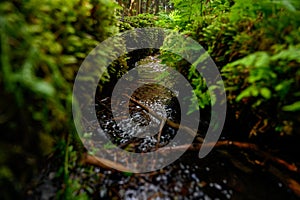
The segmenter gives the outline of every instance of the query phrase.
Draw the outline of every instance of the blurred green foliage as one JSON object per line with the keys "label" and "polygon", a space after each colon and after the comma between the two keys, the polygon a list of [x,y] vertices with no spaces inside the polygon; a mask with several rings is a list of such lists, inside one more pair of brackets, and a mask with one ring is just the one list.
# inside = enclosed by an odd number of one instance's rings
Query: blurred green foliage
{"label": "blurred green foliage", "polygon": [[[216,0],[212,1],[202,0],[171,0],[175,10],[167,14],[163,12],[157,16],[146,14],[116,19],[115,13],[119,8],[113,1],[107,0],[46,0],[42,2],[35,0],[5,0],[0,2],[0,94],[0,126],[1,130],[0,153],[0,186],[2,199],[22,199],[25,190],[24,186],[36,173],[45,155],[53,152],[53,146],[60,152],[63,161],[56,176],[64,178],[64,185],[56,198],[64,199],[87,199],[89,194],[93,194],[91,187],[81,184],[80,180],[70,178],[70,171],[76,167],[79,156],[74,150],[82,147],[76,139],[76,130],[74,129],[71,104],[72,85],[80,64],[92,49],[100,42],[118,32],[139,28],[157,26],[177,30],[199,42],[209,53],[222,73],[226,86],[229,111],[229,120],[237,126],[245,126],[250,136],[267,131],[276,131],[282,135],[299,133],[300,89],[299,82],[300,78],[299,61],[300,50],[300,1],[288,0],[271,1],[243,0]],[[194,87],[200,109],[210,107],[212,98],[201,75],[196,73],[195,68],[179,57],[162,48],[161,60],[171,67],[175,68],[189,79]],[[100,81],[106,82],[109,78],[116,80],[128,70],[128,57],[139,56],[134,51],[131,55],[123,56],[112,64]],[[124,48],[121,40],[119,46],[107,47],[113,56],[119,48]],[[99,65],[105,62],[105,58],[97,61]],[[195,47],[183,47],[183,52],[187,48],[193,49]],[[199,57],[197,64],[204,61]],[[150,51],[140,51],[141,55]],[[191,112],[199,108],[191,108]]]}
{"label": "blurred green foliage", "polygon": [[[246,127],[250,136],[267,131],[272,132],[276,131],[282,135],[286,134],[297,133],[299,119],[296,114],[299,109],[299,73],[300,17],[300,1],[288,0],[273,1],[269,0],[264,1],[252,0],[248,1],[238,0],[192,1],[172,0],[175,9],[169,14],[161,14],[156,25],[177,30],[195,39],[206,49],[221,71],[226,85],[229,113],[234,113],[227,118],[235,121],[236,125]],[[176,68],[188,77],[194,86],[197,96],[200,101],[198,105],[202,108],[210,106],[210,97],[205,82],[200,75],[195,74],[195,69],[179,57],[163,51],[161,58],[167,64]],[[247,121],[247,126],[242,125]]]}
{"label": "blurred green foliage", "polygon": [[42,158],[53,150],[53,145],[62,139],[66,141],[69,136],[73,137],[76,133],[74,128],[71,110],[71,100],[72,85],[78,69],[82,61],[97,44],[118,31],[115,14],[116,5],[113,1],[101,0],[72,0],[68,1],[48,0],[42,2],[34,0],[23,1],[19,0],[9,1],[4,0],[0,4],[0,52],[1,56],[0,79],[1,94],[0,115],[1,139],[0,152],[0,170],[1,190],[6,191],[1,193],[2,199],[17,198],[22,198],[21,194],[24,190],[23,185],[30,180],[42,162]]}
{"label": "blurred green foliage", "polygon": [[146,13],[142,14],[141,14],[133,16],[125,16],[120,19],[118,25],[120,32],[121,32],[129,30],[133,30],[134,28],[153,27],[155,26],[155,20],[159,19],[158,18],[158,17],[152,14]]}

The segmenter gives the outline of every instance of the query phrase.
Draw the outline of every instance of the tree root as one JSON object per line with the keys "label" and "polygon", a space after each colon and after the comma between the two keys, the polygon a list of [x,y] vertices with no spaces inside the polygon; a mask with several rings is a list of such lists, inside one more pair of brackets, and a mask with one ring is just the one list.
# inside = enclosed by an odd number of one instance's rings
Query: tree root
{"label": "tree root", "polygon": [[190,145],[191,144],[182,145],[174,147],[164,147],[159,149],[158,151],[162,151],[163,152],[173,150],[181,150],[186,149],[194,151],[199,151],[202,146],[205,148],[206,147],[210,147],[214,145],[215,149],[217,147],[230,147],[228,146],[236,147],[240,149],[246,149],[251,150],[257,153],[262,156],[266,159],[278,164],[283,167],[290,171],[299,173],[299,169],[298,168],[295,164],[291,164],[284,160],[280,158],[274,156],[267,152],[260,150],[258,146],[252,143],[250,143],[234,141],[224,140],[226,141],[219,141],[215,144],[211,143],[208,143],[203,146],[203,145],[198,143]]}
{"label": "tree root", "polygon": [[119,169],[121,171],[128,172],[132,171],[126,167],[120,164],[107,159],[98,157],[93,155],[87,154],[89,153],[84,153],[84,154],[81,160],[81,164],[86,164],[95,166],[100,167],[106,169],[112,170],[113,169]]}
{"label": "tree root", "polygon": [[[159,153],[165,154],[171,151],[178,151],[188,149],[188,151],[199,151],[201,147],[209,147],[213,146],[216,148],[225,148],[234,147],[240,149],[250,150],[263,158],[263,162],[256,161],[255,164],[265,167],[268,171],[276,177],[290,189],[296,195],[300,198],[300,184],[295,180],[277,168],[276,165],[286,169],[290,172],[299,174],[299,170],[297,166],[286,161],[280,158],[276,157],[272,155],[268,152],[262,150],[256,145],[252,143],[233,141],[219,141],[215,144],[211,143],[208,143],[203,146],[203,138],[198,139],[199,143],[193,144],[189,144],[172,147],[164,147],[157,149],[158,154]],[[127,167],[115,162],[102,158],[85,153],[82,160],[82,163],[97,166],[108,169],[114,168],[118,169],[122,171],[131,171]],[[150,114],[161,121],[166,123],[166,124],[175,129],[179,129],[180,125],[186,132],[194,137],[196,136],[197,132],[188,127],[183,126],[161,116],[156,113],[152,110],[128,95],[124,94],[124,96],[128,97],[132,102],[138,105]],[[271,163],[266,164],[267,161],[271,161]]]}
{"label": "tree root", "polygon": [[[263,162],[256,161],[254,163],[263,167],[276,177],[290,189],[296,195],[300,198],[300,183],[299,183],[288,175],[277,168],[275,165],[280,166],[290,172],[299,174],[299,169],[293,162],[292,164],[280,158],[276,157],[272,155],[268,152],[262,151],[257,145],[250,143],[234,141],[230,141],[218,141],[214,147],[217,148],[224,148],[234,147],[239,149],[250,150],[263,158]],[[202,146],[205,148],[206,147],[214,145],[215,144],[210,143],[205,144],[205,145],[197,143],[192,145],[188,144],[169,148],[164,147],[157,150],[165,153],[169,151],[174,151],[183,150],[188,148],[188,151],[199,151]],[[266,164],[268,160],[272,162],[267,164]]]}
{"label": "tree root", "polygon": [[[288,162],[274,156],[268,153],[261,150],[254,144],[242,142],[230,141],[218,141],[215,146],[217,148],[222,148],[227,147],[225,148],[234,147],[240,149],[250,150],[253,151],[260,156],[262,156],[265,161],[263,162],[256,162],[254,163],[263,167],[276,177],[290,189],[296,195],[300,198],[300,183],[299,183],[288,175],[277,168],[274,164],[279,166],[283,167],[289,171],[299,173],[299,170],[296,165],[288,163]],[[112,170],[112,168],[118,169],[118,170],[127,172],[131,171],[127,167],[115,162],[102,158],[92,155],[86,153],[82,159],[82,163],[97,166],[103,168]],[[183,145],[169,148],[171,147],[165,148],[167,147],[160,148],[156,151],[159,153],[165,154],[171,151],[179,151],[188,148],[188,151],[199,151],[202,145],[203,144],[186,144],[188,145]],[[266,161],[271,161],[272,163],[266,164]],[[204,146],[214,145],[209,143]]]}

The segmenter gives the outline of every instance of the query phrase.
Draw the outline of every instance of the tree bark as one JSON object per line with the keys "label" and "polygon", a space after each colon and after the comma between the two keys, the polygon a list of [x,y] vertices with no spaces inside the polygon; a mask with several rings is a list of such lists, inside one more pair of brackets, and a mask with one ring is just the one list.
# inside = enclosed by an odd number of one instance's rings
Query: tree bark
{"label": "tree bark", "polygon": [[146,3],[146,10],[145,8],[147,14],[148,12],[149,14],[149,11],[151,0],[147,0]]}
{"label": "tree bark", "polygon": [[142,5],[143,1],[142,0],[138,0],[139,4],[138,2],[139,6],[138,13],[141,14],[143,13],[143,6]]}
{"label": "tree bark", "polygon": [[155,0],[155,14],[158,14],[159,10],[159,0]]}

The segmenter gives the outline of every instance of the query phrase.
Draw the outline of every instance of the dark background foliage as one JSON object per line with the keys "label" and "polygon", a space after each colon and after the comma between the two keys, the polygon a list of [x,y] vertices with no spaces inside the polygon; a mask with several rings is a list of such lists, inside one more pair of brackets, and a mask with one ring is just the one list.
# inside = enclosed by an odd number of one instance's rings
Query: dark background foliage
{"label": "dark background foliage", "polygon": [[[31,185],[35,185],[33,178],[38,176],[41,167],[48,163],[46,156],[58,155],[56,177],[63,180],[57,198],[79,198],[86,199],[92,188],[79,184],[80,180],[70,177],[69,171],[75,170],[80,154],[84,150],[76,135],[71,109],[72,86],[80,64],[92,49],[103,40],[117,33],[135,28],[152,27],[161,27],[175,30],[198,41],[209,53],[219,68],[226,86],[228,110],[224,132],[234,139],[256,142],[262,146],[274,146],[284,149],[283,154],[290,159],[295,159],[292,155],[296,150],[300,129],[299,125],[300,99],[300,1],[217,0],[213,1],[200,0],[142,1],[142,6],[135,1],[81,0],[59,1],[45,1],[41,2],[34,0],[23,1],[19,0],[7,1],[0,2],[0,95],[0,128],[1,132],[0,151],[0,186],[2,199],[22,199]],[[210,105],[210,100],[205,82],[199,74],[194,74],[193,68],[183,60],[161,49],[160,57],[164,63],[175,68],[190,78],[200,102],[199,107],[204,109]],[[101,83],[118,79],[139,59],[158,52],[150,49],[122,56],[110,66],[105,76],[101,77]],[[200,108],[191,108],[191,112]],[[99,84],[99,91],[104,86]]]}

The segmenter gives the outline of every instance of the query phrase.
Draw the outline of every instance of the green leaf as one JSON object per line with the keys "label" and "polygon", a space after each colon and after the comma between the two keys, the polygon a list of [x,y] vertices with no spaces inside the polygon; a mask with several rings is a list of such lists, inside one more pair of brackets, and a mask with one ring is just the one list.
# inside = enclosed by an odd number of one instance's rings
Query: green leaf
{"label": "green leaf", "polygon": [[251,89],[248,88],[244,90],[237,96],[236,101],[238,102],[244,98],[252,96],[251,95]]}
{"label": "green leaf", "polygon": [[300,111],[300,101],[298,101],[290,105],[287,105],[282,108],[283,111],[293,111],[291,112],[296,111]]}
{"label": "green leaf", "polygon": [[253,86],[250,86],[244,90],[237,96],[236,101],[238,102],[244,98],[254,96],[254,97],[258,96],[258,91],[257,87]]}
{"label": "green leaf", "polygon": [[256,54],[252,54],[243,58],[233,62],[228,65],[232,66],[241,65],[246,66],[250,66],[254,65],[255,62],[257,57]]}
{"label": "green leaf", "polygon": [[264,87],[265,88],[261,88],[260,93],[265,99],[270,99],[272,94],[270,90],[268,88]]}
{"label": "green leaf", "polygon": [[40,94],[45,95],[51,97],[53,97],[55,93],[55,90],[53,86],[49,83],[45,81],[37,81],[33,84],[31,84],[32,90]]}
{"label": "green leaf", "polygon": [[280,1],[280,3],[281,4],[288,10],[293,12],[297,10],[296,9],[291,3],[290,0],[284,0]]}
{"label": "green leaf", "polygon": [[63,55],[62,57],[61,55],[62,61],[62,63],[65,64],[74,64],[78,62],[75,56],[67,55]]}
{"label": "green leaf", "polygon": [[256,55],[256,59],[255,66],[258,67],[268,67],[270,62],[270,56],[265,52],[257,52]]}

